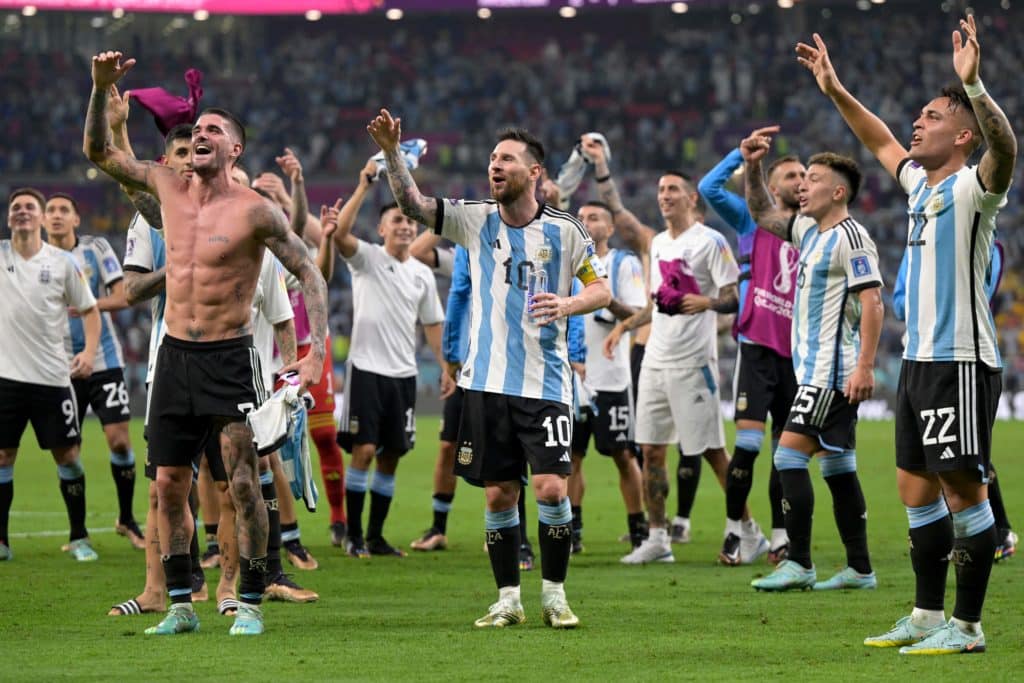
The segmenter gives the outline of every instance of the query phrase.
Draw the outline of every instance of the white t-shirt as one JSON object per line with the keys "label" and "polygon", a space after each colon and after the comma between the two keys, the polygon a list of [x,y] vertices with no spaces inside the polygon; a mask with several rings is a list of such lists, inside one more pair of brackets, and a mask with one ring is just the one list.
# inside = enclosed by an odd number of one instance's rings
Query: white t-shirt
{"label": "white t-shirt", "polygon": [[[738,266],[726,239],[718,232],[700,223],[696,223],[673,239],[667,230],[657,234],[652,240],[649,282],[652,295],[658,292],[662,282],[660,263],[681,260],[684,271],[696,280],[701,294],[713,298],[718,297],[720,288],[737,282],[739,273]],[[716,311],[708,310],[695,315],[681,314],[669,315],[658,311],[656,305],[652,317],[652,326],[643,361],[643,366],[658,369],[686,367],[702,367],[717,360]]]}
{"label": "white t-shirt", "polygon": [[295,318],[286,287],[283,266],[269,249],[265,249],[259,276],[253,298],[252,310],[253,343],[260,358],[264,385],[267,392],[273,393],[273,373],[284,364],[282,360],[274,355],[274,325]]}
{"label": "white t-shirt", "polygon": [[83,312],[97,305],[83,273],[70,253],[44,243],[40,251],[27,261],[14,251],[11,240],[0,240],[0,377],[18,382],[61,387],[70,385],[70,367],[64,344],[64,338],[68,328],[67,308],[73,307]]}
{"label": "white t-shirt", "polygon": [[416,321],[428,325],[443,323],[444,316],[433,273],[429,267],[414,258],[399,261],[387,253],[383,246],[360,241],[355,254],[345,260],[352,273],[354,316],[349,360],[361,370],[393,378],[417,376],[416,347]]}
{"label": "white t-shirt", "polygon": [[[627,389],[631,383],[628,336],[623,336],[617,346],[612,360],[607,359],[603,352],[604,340],[613,327],[615,319],[606,308],[584,316],[585,336],[587,350],[586,365],[587,386],[596,391],[618,392]],[[646,304],[642,265],[638,257],[630,251],[611,249],[601,260],[608,275],[613,297],[625,305],[641,308]]]}

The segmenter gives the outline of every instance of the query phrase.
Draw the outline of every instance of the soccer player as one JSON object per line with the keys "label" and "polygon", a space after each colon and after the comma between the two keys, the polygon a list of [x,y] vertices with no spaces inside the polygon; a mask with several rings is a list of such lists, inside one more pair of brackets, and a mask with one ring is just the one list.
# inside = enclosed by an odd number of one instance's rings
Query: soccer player
{"label": "soccer player", "polygon": [[[736,440],[727,475],[726,492],[727,531],[718,560],[726,565],[750,564],[765,550],[760,531],[752,519],[742,523],[742,514],[753,484],[753,467],[762,445],[767,417],[771,413],[773,449],[780,436],[796,391],[796,384],[791,357],[791,333],[792,305],[795,289],[797,251],[787,242],[768,231],[758,229],[743,199],[727,190],[724,186],[743,162],[740,150],[735,148],[700,181],[697,191],[737,233],[741,268],[738,317],[734,329],[738,344],[734,380]],[[797,156],[784,156],[774,161],[767,169],[768,186],[777,206],[795,214],[799,208],[797,192],[806,170]],[[777,469],[772,464],[769,485],[772,520],[771,542],[768,547],[769,561],[775,564],[785,558],[788,547],[781,501],[781,486]]]}
{"label": "soccer player", "polygon": [[[865,502],[856,469],[855,436],[858,403],[871,397],[874,386],[873,368],[884,315],[880,291],[882,284],[876,248],[865,228],[849,216],[848,206],[859,190],[862,175],[854,160],[827,151],[809,158],[806,174],[799,188],[799,213],[795,215],[786,207],[776,207],[764,183],[761,161],[769,147],[771,128],[758,129],[740,144],[746,165],[745,182],[748,208],[760,227],[786,239],[799,249],[799,265],[793,311],[792,356],[798,387],[774,460],[782,485],[789,553],[770,575],[751,582],[754,589],[772,591],[808,588],[822,590],[846,588],[873,589],[877,584],[868,553]],[[846,550],[848,566],[828,580],[817,584],[810,545],[814,496],[807,464],[814,456],[820,456],[821,471],[831,491],[836,524]]]}
{"label": "soccer player", "polygon": [[[997,477],[994,465],[990,460],[988,472],[988,497],[992,509],[999,542],[995,550],[994,559],[997,563],[1014,555],[1018,538],[1009,521],[1002,495],[1000,481]],[[996,312],[995,297],[1000,283],[1003,270],[1002,246],[998,240],[994,240],[990,252],[990,265],[986,272],[985,283],[986,294],[993,316]],[[904,252],[894,286],[892,295],[894,314],[897,319],[905,322],[907,252]]]}
{"label": "soccer player", "polygon": [[[458,382],[466,390],[455,473],[485,484],[487,503],[485,517],[488,552],[500,597],[474,625],[479,628],[505,627],[525,621],[520,595],[518,500],[524,463],[529,462],[539,510],[539,541],[542,563],[542,620],[553,628],[573,628],[580,622],[568,605],[564,590],[571,548],[571,512],[565,480],[570,472],[572,377],[566,346],[566,317],[591,312],[610,304],[610,291],[589,237],[575,218],[538,202],[535,194],[545,156],[542,144],[522,128],[502,131],[490,156],[488,175],[492,200],[477,202],[423,196],[400,155],[401,124],[383,109],[367,128],[385,155],[389,184],[404,214],[468,249],[473,287],[472,294],[470,348]],[[578,295],[570,296],[574,276],[585,285]]]}
{"label": "soccer player", "polygon": [[[47,236],[50,244],[71,253],[86,276],[101,316],[101,335],[92,373],[88,378],[73,380],[79,423],[83,422],[86,412],[90,406],[101,422],[110,452],[110,462],[119,504],[119,515],[115,525],[117,533],[128,538],[135,548],[145,549],[145,540],[132,511],[135,482],[135,460],[129,433],[130,412],[123,370],[124,364],[121,346],[114,329],[110,312],[126,308],[122,267],[108,241],[104,237],[78,234],[81,219],[77,203],[69,194],[57,193],[48,197],[45,210]],[[84,329],[76,311],[71,311],[65,344],[70,357],[84,349]]]}
{"label": "soccer player", "polygon": [[596,201],[588,201],[579,208],[577,215],[593,241],[596,254],[607,272],[613,299],[609,307],[584,317],[586,341],[585,384],[593,392],[597,411],[587,405],[581,407],[581,419],[574,421],[572,447],[573,472],[567,481],[573,516],[573,553],[582,552],[582,501],[585,490],[583,463],[592,436],[598,453],[612,458],[619,475],[619,487],[626,508],[628,533],[634,549],[642,542],[644,535],[644,518],[642,494],[642,475],[635,455],[633,441],[633,408],[628,343],[617,343],[612,359],[604,358],[603,341],[617,320],[628,318],[646,304],[641,262],[636,255],[627,250],[611,248],[608,242],[614,231],[613,216],[607,205]]}
{"label": "soccer player", "polygon": [[[71,380],[89,376],[98,346],[101,324],[95,301],[83,274],[71,255],[42,241],[44,198],[35,188],[14,189],[8,199],[9,240],[0,240],[0,369],[0,561],[12,559],[7,526],[13,497],[13,470],[22,434],[31,420],[39,448],[50,450],[57,466],[60,488],[68,514],[70,529],[68,552],[78,561],[97,561],[98,556],[91,546],[85,523],[85,474],[80,461],[80,429]],[[63,336],[69,307],[79,311],[86,339],[83,350],[68,361]]]}
{"label": "soccer player", "polygon": [[260,402],[259,358],[251,344],[250,306],[264,246],[269,247],[284,265],[302,280],[315,333],[313,353],[291,367],[298,371],[300,384],[305,388],[319,379],[325,353],[321,342],[326,334],[325,284],[300,241],[291,232],[283,215],[251,190],[235,184],[227,173],[244,150],[244,129],[233,115],[223,110],[203,111],[193,129],[193,177],[189,183],[167,167],[135,160],[113,145],[105,116],[110,88],[134,65],[134,60],[122,61],[120,52],[103,52],[92,61],[93,88],[86,117],[83,150],[91,161],[124,185],[152,193],[161,200],[167,246],[165,337],[158,354],[149,419],[150,459],[156,463],[162,560],[172,605],[166,618],[147,633],[162,635],[196,630],[199,623],[191,605],[189,544],[194,524],[187,505],[192,456],[212,433],[218,434],[239,519],[241,604],[230,632],[234,635],[254,635],[264,632],[260,604],[265,583],[267,522],[265,507],[259,504],[256,455],[244,416]]}
{"label": "soccer player", "polygon": [[[813,45],[797,45],[798,61],[812,72],[820,89],[829,97],[852,130],[908,194],[907,332],[896,405],[897,486],[909,517],[911,559],[916,579],[915,608],[887,633],[864,640],[868,646],[896,647],[904,654],[951,654],[983,651],[986,645],[980,618],[998,539],[986,485],[993,423],[1001,388],[1001,361],[984,285],[997,212],[1005,204],[1015,165],[1017,140],[1007,118],[986,90],[979,77],[980,51],[974,15],[962,20],[952,35],[953,67],[963,86],[947,88],[923,107],[914,124],[908,152],[886,126],[842,86],[832,66],[824,41],[815,33]],[[945,621],[944,594],[949,561],[956,565],[956,601],[951,620]],[[968,165],[968,160],[984,141],[986,148],[977,166]]]}
{"label": "soccer player", "polygon": [[[658,204],[667,229],[659,233],[642,223],[623,206],[600,144],[587,137],[582,144],[594,160],[599,193],[614,215],[616,230],[636,254],[649,254],[648,284],[651,295],[658,301],[657,310],[652,302],[611,330],[604,344],[606,357],[611,355],[623,331],[630,331],[651,321],[652,327],[642,362],[636,410],[636,442],[642,446],[644,491],[650,529],[648,538],[620,561],[626,564],[674,562],[665,507],[669,488],[666,466],[668,443],[680,445],[680,463],[676,480],[681,493],[703,458],[708,460],[724,484],[728,463],[718,387],[716,314],[736,311],[738,268],[725,237],[697,220],[698,194],[692,181],[678,170],[664,173],[658,181]],[[689,538],[688,517],[678,520],[680,543]]]}
{"label": "soccer player", "polygon": [[[368,243],[350,234],[366,192],[357,192],[342,206],[340,201],[323,215],[339,225],[334,235],[335,244],[352,273],[353,303],[353,327],[345,385],[345,400],[338,437],[341,445],[353,455],[345,476],[348,525],[347,554],[359,558],[375,555],[405,556],[405,552],[390,545],[383,536],[383,528],[395,491],[395,474],[400,458],[412,449],[415,441],[416,359],[416,322],[422,323],[424,335],[439,364],[445,366],[441,346],[443,314],[434,276],[428,267],[410,255],[409,249],[418,232],[416,222],[404,215],[396,203],[383,206],[380,212],[378,230],[384,245]],[[442,373],[442,398],[447,398],[454,389],[454,382],[447,373]],[[370,492],[370,514],[364,537],[362,517],[367,488]],[[372,482],[367,473],[372,462],[377,461]]]}

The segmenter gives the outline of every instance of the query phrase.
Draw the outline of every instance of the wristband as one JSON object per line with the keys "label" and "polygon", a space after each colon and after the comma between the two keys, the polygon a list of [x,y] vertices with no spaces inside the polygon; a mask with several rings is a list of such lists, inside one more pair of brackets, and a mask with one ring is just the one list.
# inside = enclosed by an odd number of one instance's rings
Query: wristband
{"label": "wristband", "polygon": [[612,177],[610,173],[607,174],[607,175],[599,177],[595,176],[595,182],[599,183],[608,181]]}
{"label": "wristband", "polygon": [[979,79],[974,83],[970,84],[964,83],[963,86],[969,99],[976,99],[988,93],[987,92],[982,81]]}

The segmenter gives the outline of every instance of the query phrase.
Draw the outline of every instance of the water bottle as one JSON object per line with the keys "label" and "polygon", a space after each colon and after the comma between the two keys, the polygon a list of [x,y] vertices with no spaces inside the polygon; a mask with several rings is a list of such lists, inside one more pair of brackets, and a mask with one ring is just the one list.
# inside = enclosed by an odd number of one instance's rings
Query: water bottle
{"label": "water bottle", "polygon": [[[527,303],[528,307],[532,306],[535,294],[543,293],[548,291],[547,272],[543,267],[534,266],[530,272],[528,280],[528,292]],[[529,318],[534,322],[537,321],[532,311]]]}

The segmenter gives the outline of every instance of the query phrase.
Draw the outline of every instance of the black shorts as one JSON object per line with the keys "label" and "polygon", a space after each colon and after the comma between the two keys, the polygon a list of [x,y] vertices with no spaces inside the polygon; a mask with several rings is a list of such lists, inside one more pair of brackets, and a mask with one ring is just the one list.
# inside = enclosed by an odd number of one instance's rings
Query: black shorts
{"label": "black shorts", "polygon": [[596,392],[595,399],[598,412],[596,417],[589,406],[582,408],[583,420],[573,422],[572,452],[586,455],[591,436],[593,436],[596,450],[602,455],[608,456],[616,451],[633,448],[633,408],[629,390],[624,390],[617,392]]}
{"label": "black shorts", "polygon": [[444,403],[440,429],[440,441],[452,443],[457,443],[465,390],[458,386],[455,391]]}
{"label": "black shorts", "polygon": [[[228,479],[225,466],[221,455],[220,440],[218,435],[212,435],[206,442],[203,449],[195,454],[192,464],[193,468],[197,474],[200,458],[206,458],[209,467],[212,479],[217,482],[227,482]],[[147,452],[147,456],[144,469],[145,476],[151,481],[155,481],[157,473],[156,466],[152,461]]]}
{"label": "black shorts", "polygon": [[343,413],[337,441],[345,450],[351,452],[353,446],[361,444],[373,444],[392,454],[403,455],[414,447],[415,441],[415,423],[416,377],[397,378],[389,377],[362,370],[350,363],[346,377]]}
{"label": "black shorts", "polygon": [[991,454],[991,435],[1002,387],[1000,372],[982,363],[966,362],[919,362],[903,360],[900,373],[895,412],[896,438],[896,464],[901,470],[934,472],[965,471],[976,473],[983,482],[987,481]]}
{"label": "black shorts", "polygon": [[857,406],[849,403],[845,395],[841,391],[804,385],[799,385],[784,430],[799,433],[816,439],[824,449],[835,452],[854,449],[856,444]]}
{"label": "black shorts", "polygon": [[129,399],[122,368],[112,368],[97,372],[84,379],[72,379],[72,386],[76,397],[79,423],[83,422],[87,409],[91,406],[102,425],[113,424],[130,421]]}
{"label": "black shorts", "polygon": [[571,410],[567,405],[554,401],[517,397],[471,390],[465,392],[454,474],[478,482],[520,481],[524,471],[524,464],[528,462],[533,474],[570,474],[572,465],[569,451],[572,439],[572,423]]}
{"label": "black shorts", "polygon": [[643,358],[645,354],[645,344],[638,343],[634,343],[630,350],[630,366],[631,374],[634,405],[637,399],[640,373]]}
{"label": "black shorts", "polygon": [[252,336],[212,342],[194,342],[181,340],[167,335],[160,346],[155,367],[147,422],[148,460],[157,466],[190,466],[211,437],[217,437],[223,426],[229,423],[245,421],[247,413],[260,406],[266,397],[259,356],[252,344]]}
{"label": "black shorts", "polygon": [[778,437],[786,423],[797,390],[797,386],[792,359],[784,357],[767,347],[742,341],[738,346],[734,378],[735,419],[765,422],[770,413],[772,420],[773,434]]}
{"label": "black shorts", "polygon": [[59,387],[21,382],[0,378],[0,448],[15,449],[19,447],[21,438],[28,423],[31,422],[40,449],[49,450],[68,447],[81,442],[78,412],[71,387]]}

